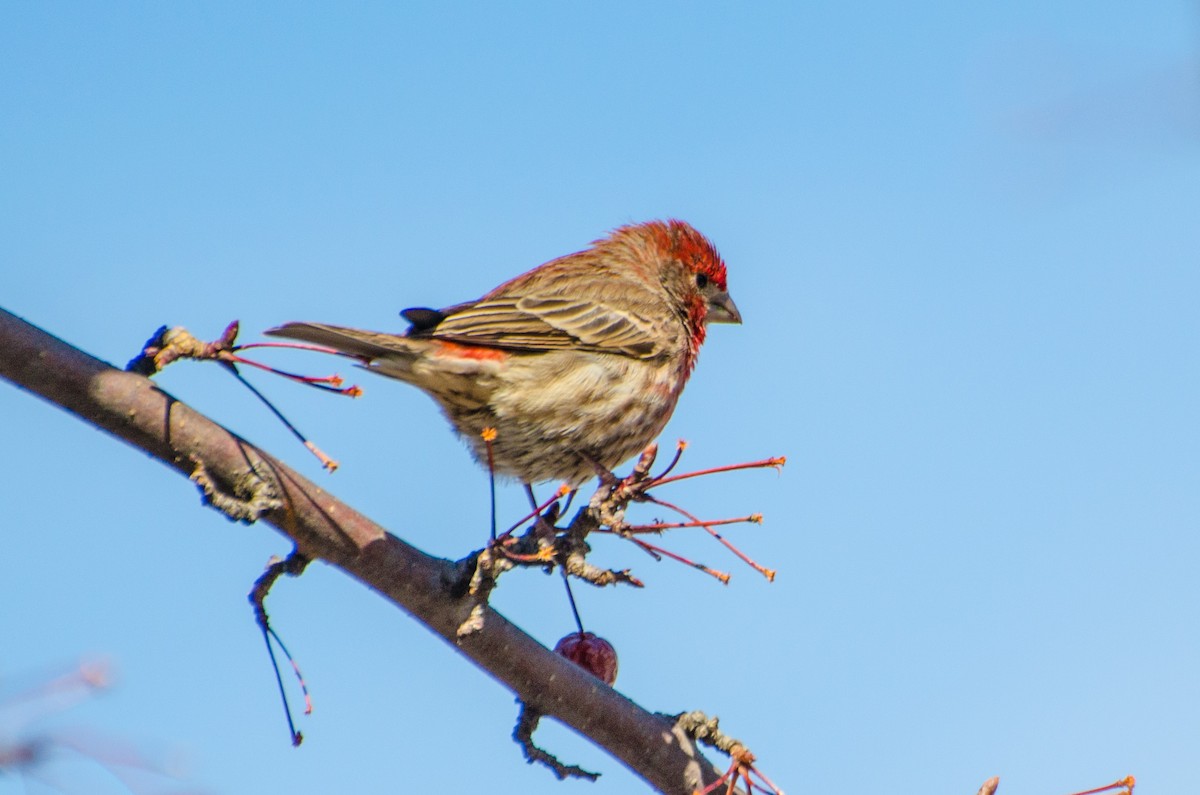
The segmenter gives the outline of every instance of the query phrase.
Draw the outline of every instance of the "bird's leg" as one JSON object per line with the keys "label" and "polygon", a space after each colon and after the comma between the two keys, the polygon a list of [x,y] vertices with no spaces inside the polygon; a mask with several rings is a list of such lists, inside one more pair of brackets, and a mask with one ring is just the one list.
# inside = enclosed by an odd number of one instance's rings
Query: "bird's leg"
{"label": "bird's leg", "polygon": [[658,451],[657,443],[652,442],[644,449],[629,475],[620,482],[620,489],[623,495],[628,495],[628,499],[639,500],[643,497],[650,479],[649,472],[655,461]]}
{"label": "bird's leg", "polygon": [[658,449],[657,444],[651,443],[643,451],[630,474],[624,478],[619,478],[599,465],[597,461],[585,453],[580,453],[590,461],[597,472],[602,485],[593,496],[589,505],[601,526],[606,526],[619,533],[624,524],[624,512],[629,502],[643,500],[649,471],[655,459]]}
{"label": "bird's leg", "polygon": [[578,489],[576,488],[569,491],[566,496],[566,501],[559,513],[560,516],[566,515],[569,510],[578,491]]}
{"label": "bird's leg", "polygon": [[577,454],[591,466],[603,486],[611,491],[616,489],[621,483],[621,479],[610,470],[600,464],[596,458],[585,451],[581,450]]}
{"label": "bird's leg", "polygon": [[497,435],[496,429],[486,426],[480,434],[485,444],[487,455],[489,482],[491,543],[495,544],[497,540],[495,470],[493,443]]}

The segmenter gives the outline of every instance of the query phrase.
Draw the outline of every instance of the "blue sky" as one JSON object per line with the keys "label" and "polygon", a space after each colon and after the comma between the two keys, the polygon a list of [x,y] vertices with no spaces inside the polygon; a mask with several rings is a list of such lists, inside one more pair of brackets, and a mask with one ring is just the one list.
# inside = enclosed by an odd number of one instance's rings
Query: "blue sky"
{"label": "blue sky", "polygon": [[[450,305],[632,220],[684,217],[720,246],[745,326],[715,328],[664,440],[687,438],[693,468],[786,454],[788,468],[681,485],[668,496],[707,517],[762,511],[767,523],[727,534],[781,574],[769,585],[696,533],[671,535],[669,545],[735,574],[728,588],[615,542],[598,541],[596,561],[637,570],[645,591],[579,591],[586,622],[618,647],[621,690],[655,711],[708,710],[755,751],[771,777],[788,792],[969,791],[999,773],[1002,793],[1069,793],[1135,773],[1141,793],[1188,791],[1200,742],[1200,637],[1196,634],[1200,402],[1200,11],[1194,3],[912,4],[374,4],[244,8],[244,4],[7,4],[0,12],[0,289],[4,307],[111,362],[124,363],[163,322],[212,337],[236,317],[247,341],[279,322],[306,319],[399,330],[402,307]],[[145,781],[139,792],[396,792],[426,785],[457,792],[480,780],[521,793],[635,792],[644,786],[597,750],[555,726],[538,736],[562,757],[605,773],[599,784],[561,783],[524,763],[509,736],[516,709],[504,691],[399,612],[324,565],[278,587],[268,607],[304,667],[317,703],[301,750],[289,748],[266,658],[243,596],[269,556],[289,547],[269,528],[236,526],[199,506],[194,487],[156,463],[18,390],[0,386],[5,445],[0,464],[6,542],[0,560],[0,683],[99,653],[120,672],[116,686],[61,720],[137,746],[150,759],[184,759],[182,779]],[[343,466],[326,476],[252,397],[215,368],[181,363],[158,377],[164,388],[295,465],[401,536],[434,553],[458,558],[487,536],[487,481],[419,392],[363,374],[364,397],[352,403],[258,376],[254,381]],[[506,578],[494,599],[499,609],[549,645],[572,627],[558,579],[527,572]],[[70,793],[128,792],[95,766],[62,762],[50,770]],[[520,489],[504,488],[501,515],[523,512]]]}

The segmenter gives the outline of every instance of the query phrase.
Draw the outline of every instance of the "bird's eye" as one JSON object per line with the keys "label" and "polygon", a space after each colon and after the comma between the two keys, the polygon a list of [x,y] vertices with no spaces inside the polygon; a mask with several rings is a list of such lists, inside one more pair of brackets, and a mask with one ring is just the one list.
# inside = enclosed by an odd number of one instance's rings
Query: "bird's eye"
{"label": "bird's eye", "polygon": [[696,284],[699,289],[703,289],[707,286],[708,282],[708,277],[703,273],[698,273],[695,280]]}

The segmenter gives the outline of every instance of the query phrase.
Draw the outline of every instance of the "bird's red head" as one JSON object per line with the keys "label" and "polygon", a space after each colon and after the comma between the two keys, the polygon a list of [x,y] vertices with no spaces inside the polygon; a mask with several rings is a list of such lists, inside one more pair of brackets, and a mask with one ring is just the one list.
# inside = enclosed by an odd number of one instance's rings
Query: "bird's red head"
{"label": "bird's red head", "polygon": [[720,291],[727,291],[726,270],[724,262],[713,244],[690,224],[676,219],[670,219],[666,222],[654,221],[647,225],[661,250],[669,252],[695,274],[702,275]]}
{"label": "bird's red head", "polygon": [[684,319],[688,329],[688,352],[686,369],[690,371],[698,351],[706,336],[706,326],[711,323],[741,323],[741,315],[727,291],[726,266],[713,244],[692,226],[682,221],[672,219],[665,221],[654,221],[618,228],[606,241],[597,241],[597,246],[611,246],[628,247],[640,255],[635,257],[646,276],[660,282]]}

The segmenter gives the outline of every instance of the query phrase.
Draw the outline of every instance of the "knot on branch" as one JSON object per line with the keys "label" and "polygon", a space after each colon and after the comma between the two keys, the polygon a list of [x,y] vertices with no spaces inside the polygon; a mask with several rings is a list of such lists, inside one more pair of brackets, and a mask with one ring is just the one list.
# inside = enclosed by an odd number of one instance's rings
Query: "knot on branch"
{"label": "knot on branch", "polygon": [[538,710],[518,700],[520,711],[512,737],[521,747],[527,762],[531,764],[536,762],[547,766],[560,781],[569,778],[580,778],[594,781],[601,777],[599,773],[591,772],[575,765],[564,764],[553,755],[536,745],[532,738],[542,716]]}
{"label": "knot on branch", "polygon": [[621,584],[643,587],[643,583],[631,574],[629,569],[609,570],[588,563],[585,558],[590,548],[583,539],[589,526],[596,526],[585,508],[567,529],[554,528],[544,517],[537,521],[521,536],[505,534],[482,549],[472,553],[457,563],[458,579],[447,584],[449,592],[457,598],[467,597],[473,605],[471,615],[457,628],[457,636],[462,637],[482,628],[482,605],[486,604],[501,574],[518,566],[543,568],[549,574],[557,564],[569,575],[599,587]]}
{"label": "knot on branch", "polygon": [[213,478],[201,460],[193,459],[195,467],[189,478],[200,489],[203,503],[216,509],[232,521],[251,524],[267,513],[284,505],[273,482],[253,467],[227,486]]}
{"label": "knot on branch", "polygon": [[494,554],[495,546],[491,545],[474,553],[457,563],[457,568],[461,575],[458,581],[450,584],[448,590],[457,598],[465,597],[470,600],[471,608],[468,615],[457,628],[456,635],[461,638],[481,630],[484,625],[484,617],[486,612],[483,608],[487,603],[491,592],[496,586],[499,575],[514,565],[505,556]]}
{"label": "knot on branch", "polygon": [[747,794],[757,790],[774,795],[782,795],[782,791],[756,766],[756,756],[741,742],[720,731],[718,717],[708,717],[704,712],[697,710],[673,716],[662,716],[673,721],[677,728],[695,740],[725,753],[730,757],[731,764],[724,774],[701,790],[697,790],[695,795],[708,795],[727,782],[727,792],[733,792],[739,781],[745,784]]}
{"label": "knot on branch", "polygon": [[202,360],[223,358],[231,352],[239,330],[238,321],[232,321],[219,338],[211,342],[201,341],[183,327],[169,328],[163,325],[146,342],[141,353],[125,365],[127,371],[146,376],[154,375],[176,360],[183,358]]}
{"label": "knot on branch", "polygon": [[733,750],[738,747],[745,748],[744,744],[737,740],[723,733],[719,728],[719,717],[715,716],[709,717],[700,709],[672,716],[664,716],[697,742],[707,745],[715,749],[731,755]]}

